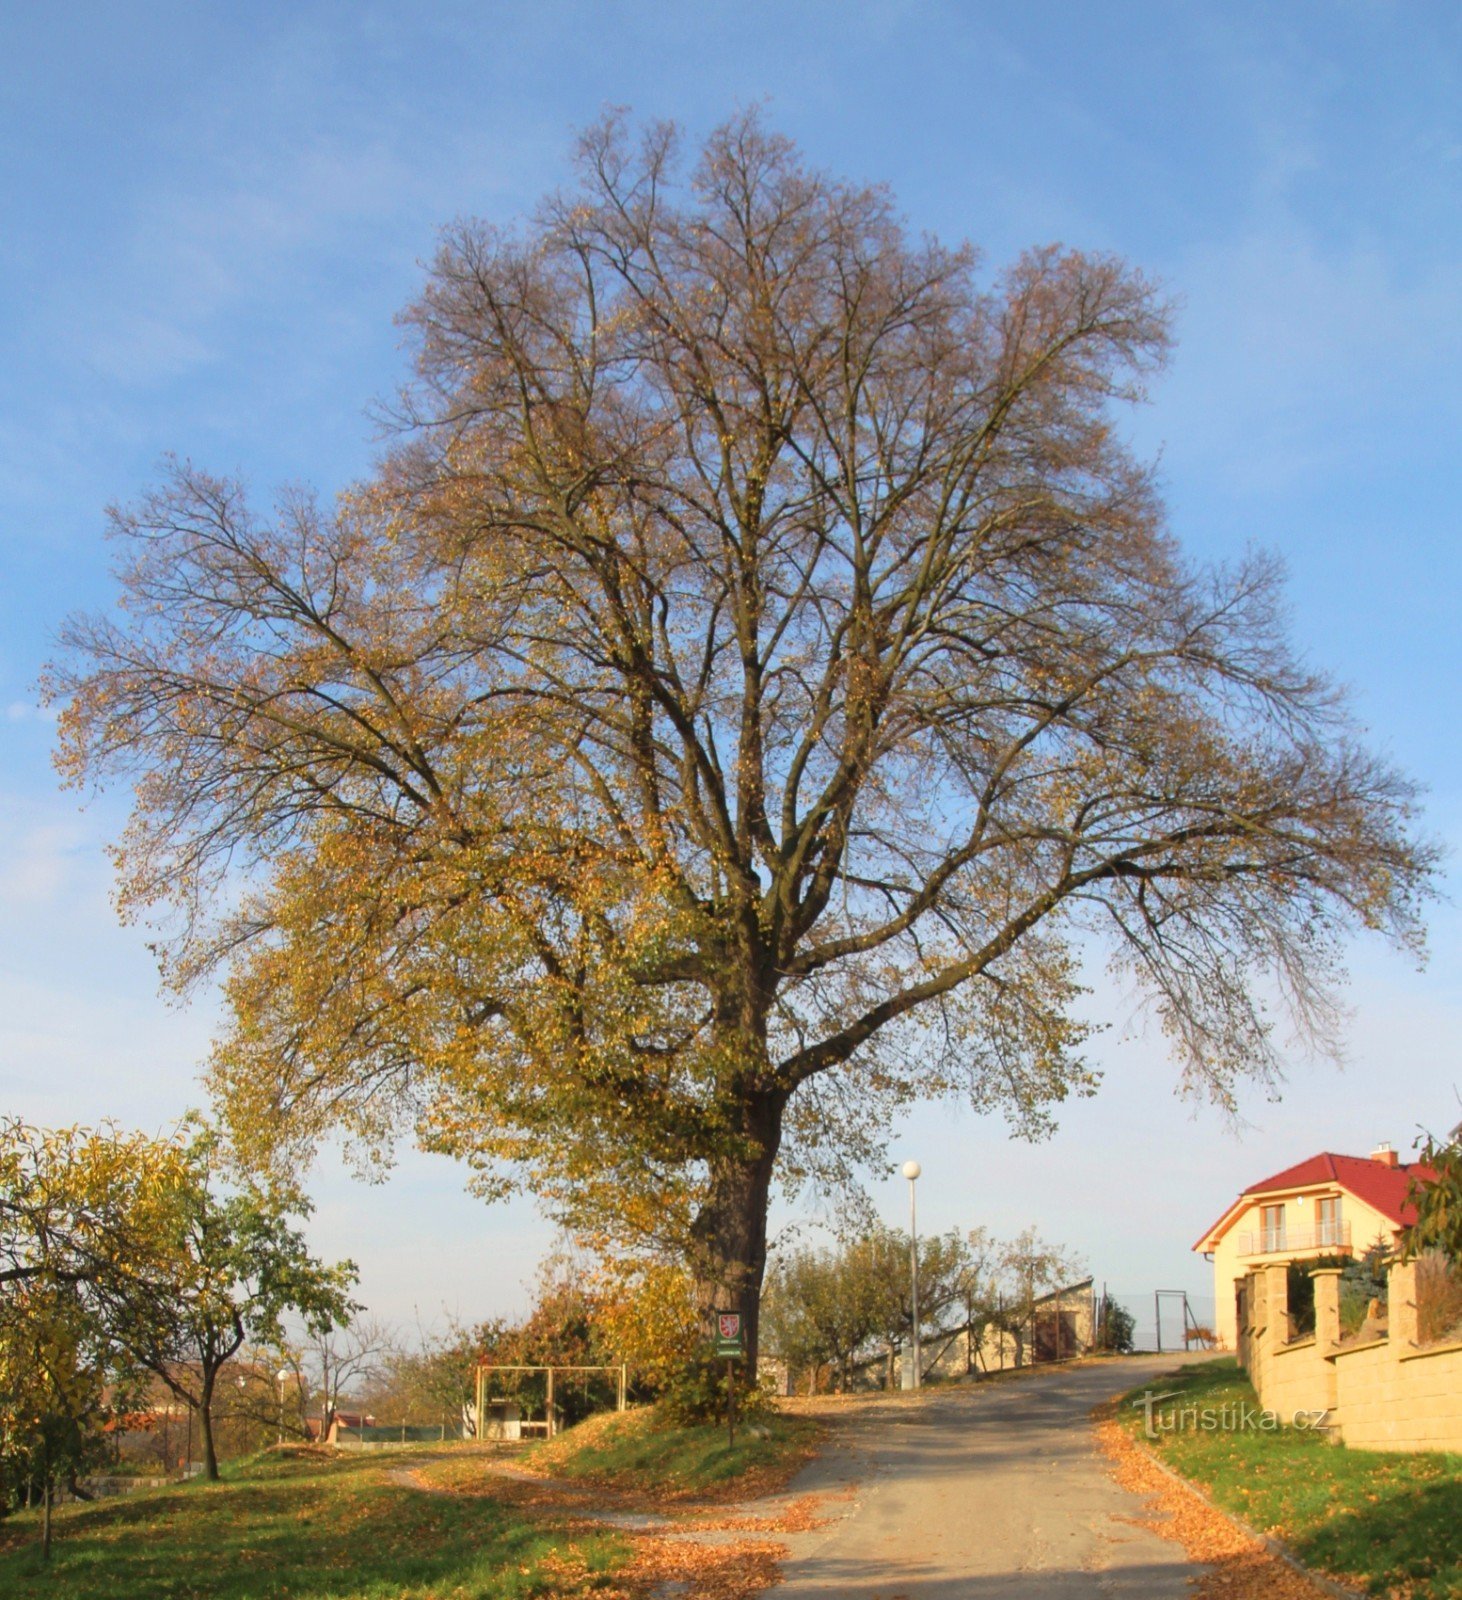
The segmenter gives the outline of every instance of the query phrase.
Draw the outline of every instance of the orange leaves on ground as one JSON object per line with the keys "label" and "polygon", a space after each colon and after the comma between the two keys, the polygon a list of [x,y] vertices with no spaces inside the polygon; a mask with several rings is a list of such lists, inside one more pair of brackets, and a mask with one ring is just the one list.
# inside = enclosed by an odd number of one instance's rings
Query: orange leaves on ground
{"label": "orange leaves on ground", "polygon": [[1195,1600],[1329,1600],[1332,1591],[1303,1575],[1158,1464],[1109,1415],[1097,1425],[1097,1443],[1112,1464],[1111,1471],[1118,1484],[1146,1500],[1148,1509],[1134,1520],[1181,1545],[1189,1557],[1212,1567],[1195,1585]]}
{"label": "orange leaves on ground", "polygon": [[704,1545],[668,1538],[642,1537],[634,1560],[621,1576],[636,1587],[622,1592],[627,1597],[666,1592],[672,1583],[684,1586],[683,1592],[700,1600],[752,1600],[779,1581],[779,1562],[785,1552],[782,1546],[768,1542],[752,1542],[729,1545]]}

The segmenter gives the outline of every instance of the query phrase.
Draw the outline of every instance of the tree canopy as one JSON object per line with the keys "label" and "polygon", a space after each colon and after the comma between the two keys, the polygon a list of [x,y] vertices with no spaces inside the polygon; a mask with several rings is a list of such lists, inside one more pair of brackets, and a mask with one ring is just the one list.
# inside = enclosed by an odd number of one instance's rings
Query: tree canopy
{"label": "tree canopy", "polygon": [[772,1179],[837,1183],[879,1152],[889,1113],[915,1097],[957,1095],[1039,1131],[1061,1098],[1093,1088],[1076,1001],[1087,940],[1154,1003],[1186,1083],[1229,1103],[1244,1077],[1278,1071],[1277,1021],[1327,1042],[1345,939],[1362,927],[1414,944],[1434,856],[1413,834],[1411,785],[1362,745],[1341,694],[1288,645],[1277,562],[1259,554],[1221,571],[1185,563],[1168,531],[1154,477],[1122,441],[1117,415],[1167,359],[1169,311],[1154,285],[1117,259],[1050,246],[989,275],[973,251],[907,235],[888,193],[821,174],[752,114],[718,130],[685,175],[674,129],[609,120],[580,141],[577,182],[515,231],[470,221],[447,229],[420,300],[405,313],[416,362],[379,469],[328,507],[302,491],[255,511],[241,484],[177,463],[160,487],[114,515],[125,613],[72,620],[49,685],[62,706],[60,765],[77,783],[130,778],[136,801],[118,852],[123,912],[165,916],[169,978],[181,985],[223,969],[232,1019],[211,1066],[214,1088],[241,1148],[264,1160],[342,1130],[372,1160],[402,1131],[474,1162],[486,1192],[525,1182],[570,1226],[680,1252],[694,1267],[703,1309],[741,1305],[753,1337]]}
{"label": "tree canopy", "polygon": [[[855,1360],[876,1345],[887,1353],[891,1375],[892,1355],[907,1344],[913,1330],[909,1234],[878,1224],[861,1237],[834,1246],[794,1248],[775,1258],[766,1277],[763,1326],[764,1343],[794,1370],[808,1372],[814,1384],[820,1367],[829,1365],[839,1388],[849,1385]],[[975,1291],[979,1262],[962,1235],[956,1230],[919,1240],[918,1255],[920,1324],[925,1337],[935,1337],[953,1310],[963,1310]]]}
{"label": "tree canopy", "polygon": [[[913,1329],[909,1234],[877,1223],[862,1234],[834,1245],[791,1248],[775,1255],[764,1282],[763,1333],[765,1346],[815,1386],[821,1368],[828,1366],[838,1387],[848,1386],[858,1361],[880,1351],[886,1356],[885,1383],[894,1383],[893,1358],[911,1340]],[[935,1344],[961,1328],[968,1330],[971,1360],[977,1359],[989,1328],[1014,1336],[1019,1361],[1042,1298],[1075,1280],[1083,1268],[1078,1257],[1043,1240],[1032,1227],[1003,1242],[982,1226],[962,1234],[957,1230],[920,1239],[918,1245],[919,1315],[926,1360]]]}

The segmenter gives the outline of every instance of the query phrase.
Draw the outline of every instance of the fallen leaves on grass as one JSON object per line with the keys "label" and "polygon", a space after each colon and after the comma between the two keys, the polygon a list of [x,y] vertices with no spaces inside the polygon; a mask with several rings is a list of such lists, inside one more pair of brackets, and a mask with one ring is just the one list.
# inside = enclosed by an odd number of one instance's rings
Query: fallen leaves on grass
{"label": "fallen leaves on grass", "polygon": [[[770,1460],[739,1462],[736,1473],[719,1481],[702,1471],[704,1451],[672,1454],[668,1466],[653,1437],[639,1461],[631,1448],[626,1464],[616,1464],[607,1444],[627,1428],[647,1428],[649,1419],[608,1416],[588,1421],[550,1446],[537,1447],[526,1456],[485,1449],[457,1451],[449,1458],[419,1458],[398,1463],[391,1476],[396,1483],[447,1498],[485,1498],[550,1521],[560,1534],[571,1538],[608,1529],[628,1544],[631,1559],[612,1574],[589,1575],[569,1552],[550,1558],[543,1568],[560,1594],[581,1593],[587,1584],[598,1600],[644,1600],[675,1595],[687,1600],[751,1600],[777,1584],[788,1548],[776,1538],[816,1529],[828,1520],[823,1502],[847,1495],[787,1495],[787,1484],[818,1449],[822,1431],[801,1423],[789,1437],[777,1437]],[[587,1456],[597,1449],[606,1459],[605,1470],[591,1470]]]}
{"label": "fallen leaves on grass", "polygon": [[[636,1434],[649,1441],[700,1435],[704,1446],[706,1430],[658,1429],[651,1411],[633,1411],[590,1417],[515,1463],[515,1472],[563,1483],[572,1481],[606,1490],[645,1493],[661,1508],[680,1501],[733,1503],[764,1498],[780,1492],[822,1448],[822,1425],[800,1424],[801,1436],[780,1436],[768,1444],[766,1459],[743,1458],[723,1478],[705,1471],[703,1462],[657,1458],[652,1448],[643,1459],[613,1463],[603,1446],[618,1435],[631,1442]],[[737,1450],[746,1450],[748,1440],[769,1440],[771,1436],[756,1423],[738,1436]],[[607,1458],[595,1463],[596,1453]]]}
{"label": "fallen leaves on grass", "polygon": [[734,1544],[706,1545],[670,1538],[643,1536],[636,1539],[636,1554],[631,1564],[617,1576],[636,1587],[626,1590],[626,1597],[666,1590],[671,1585],[683,1585],[685,1594],[699,1600],[751,1600],[779,1581],[779,1563],[786,1548],[773,1542],[738,1542]]}
{"label": "fallen leaves on grass", "polygon": [[820,1495],[804,1495],[765,1511],[719,1516],[694,1510],[690,1512],[686,1525],[698,1532],[713,1531],[730,1531],[796,1533],[811,1531],[827,1524],[830,1519],[820,1514],[826,1496]]}
{"label": "fallen leaves on grass", "polygon": [[[681,1593],[696,1600],[750,1600],[776,1583],[787,1547],[770,1539],[710,1539],[714,1534],[790,1534],[813,1530],[829,1520],[821,1514],[825,1500],[846,1495],[805,1495],[781,1501],[745,1499],[748,1474],[737,1480],[739,1505],[727,1507],[722,1485],[708,1486],[696,1491],[629,1489],[582,1479],[557,1479],[498,1462],[479,1460],[472,1471],[442,1469],[438,1463],[397,1467],[397,1480],[430,1493],[452,1496],[488,1496],[513,1507],[551,1515],[558,1526],[570,1532],[609,1525],[632,1543],[634,1558],[607,1583],[600,1577],[593,1591],[600,1600],[642,1600],[649,1594]],[[584,1575],[571,1565],[550,1571],[567,1595]],[[627,1518],[651,1518],[658,1526],[634,1527]],[[768,1473],[766,1481],[783,1482],[785,1472]]]}

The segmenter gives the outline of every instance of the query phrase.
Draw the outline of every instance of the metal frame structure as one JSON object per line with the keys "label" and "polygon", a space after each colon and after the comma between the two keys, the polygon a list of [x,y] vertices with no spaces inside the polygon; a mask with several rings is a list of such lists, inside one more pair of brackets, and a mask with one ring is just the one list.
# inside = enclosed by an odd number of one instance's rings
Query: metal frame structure
{"label": "metal frame structure", "polygon": [[566,1365],[516,1365],[478,1362],[476,1369],[475,1398],[478,1434],[480,1439],[483,1422],[485,1378],[488,1373],[541,1374],[546,1376],[545,1435],[551,1439],[555,1434],[554,1411],[554,1373],[569,1374],[600,1373],[614,1374],[617,1381],[617,1412],[626,1410],[627,1364],[586,1366]]}
{"label": "metal frame structure", "polygon": [[1180,1301],[1183,1322],[1184,1350],[1191,1348],[1193,1342],[1189,1336],[1198,1334],[1200,1330],[1189,1304],[1189,1296],[1187,1290],[1155,1290],[1154,1295],[1155,1323],[1155,1341],[1158,1353],[1163,1353],[1162,1332],[1162,1303],[1164,1299],[1176,1299]]}

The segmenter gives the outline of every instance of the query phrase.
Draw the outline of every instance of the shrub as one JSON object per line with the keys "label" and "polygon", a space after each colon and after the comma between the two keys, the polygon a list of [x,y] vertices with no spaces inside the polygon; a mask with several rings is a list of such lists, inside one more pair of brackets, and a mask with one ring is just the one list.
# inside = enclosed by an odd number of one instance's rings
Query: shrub
{"label": "shrub", "polygon": [[1441,1341],[1462,1330],[1462,1270],[1439,1251],[1427,1251],[1417,1258],[1416,1285],[1416,1306],[1418,1317],[1418,1341],[1423,1344]]}
{"label": "shrub", "polygon": [[1343,1264],[1339,1287],[1341,1336],[1352,1336],[1359,1332],[1366,1319],[1372,1301],[1386,1302],[1388,1253],[1383,1243],[1371,1247],[1364,1256],[1347,1260]]}
{"label": "shrub", "polygon": [[[666,1382],[661,1392],[660,1413],[673,1426],[692,1426],[723,1422],[726,1417],[728,1401],[727,1362],[706,1350],[684,1363]],[[738,1367],[736,1378],[736,1404],[738,1418],[754,1418],[775,1409],[771,1396],[759,1386],[748,1387],[744,1383],[744,1370]]]}
{"label": "shrub", "polygon": [[1124,1353],[1132,1351],[1134,1346],[1135,1318],[1129,1311],[1114,1300],[1106,1298],[1103,1303],[1097,1337],[1099,1348]]}

